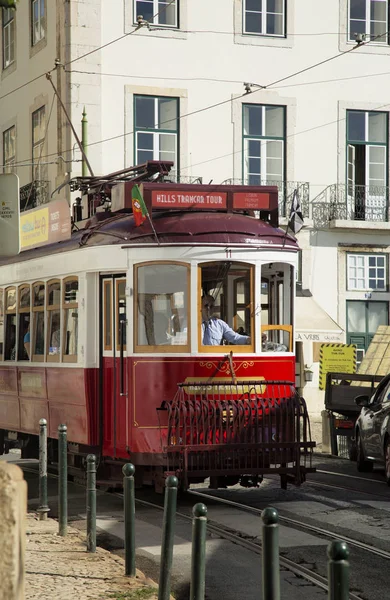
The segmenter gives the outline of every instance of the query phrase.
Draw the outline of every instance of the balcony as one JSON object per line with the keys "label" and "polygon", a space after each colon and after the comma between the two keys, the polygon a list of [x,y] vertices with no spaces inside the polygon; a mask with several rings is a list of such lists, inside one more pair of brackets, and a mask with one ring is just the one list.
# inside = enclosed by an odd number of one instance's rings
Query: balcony
{"label": "balcony", "polygon": [[[266,186],[278,186],[279,218],[285,218],[289,217],[291,209],[293,195],[296,188],[298,191],[303,217],[308,219],[309,215],[310,187],[308,182],[294,182],[290,181],[286,182],[268,180],[262,181],[261,185]],[[227,179],[221,183],[228,185],[248,185],[247,181],[240,179]]]}
{"label": "balcony", "polygon": [[33,209],[42,204],[46,204],[49,200],[49,181],[38,180],[28,184],[20,188],[20,212]]}
{"label": "balcony", "polygon": [[388,224],[382,229],[390,229],[389,218],[389,188],[385,186],[369,186],[338,184],[332,184],[323,190],[312,202],[312,217],[314,227],[318,229],[334,228],[377,229],[379,223]]}

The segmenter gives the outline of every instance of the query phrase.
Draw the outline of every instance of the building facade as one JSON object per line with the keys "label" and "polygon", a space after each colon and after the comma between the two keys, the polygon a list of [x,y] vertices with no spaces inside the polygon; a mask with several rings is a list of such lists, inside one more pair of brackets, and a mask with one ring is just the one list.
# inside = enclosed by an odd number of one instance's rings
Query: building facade
{"label": "building facade", "polygon": [[[360,361],[378,325],[389,324],[389,130],[390,86],[387,66],[390,54],[389,23],[389,0],[341,0],[327,3],[319,18],[317,4],[311,0],[111,0],[21,0],[16,10],[1,10],[1,136],[0,159],[3,172],[14,171],[20,176],[22,210],[64,196],[72,205],[75,195],[63,182],[82,173],[81,154],[61,102],[79,136],[84,106],[88,122],[88,158],[94,174],[104,174],[153,159],[174,161],[177,180],[278,185],[281,222],[286,226],[294,190],[298,191],[306,225],[298,234],[302,252],[298,281],[296,336],[301,364],[300,384],[313,417],[319,416],[323,406],[323,393],[318,388],[318,360],[320,343],[346,342],[356,344]],[[314,372],[313,382],[303,382],[302,364]]]}

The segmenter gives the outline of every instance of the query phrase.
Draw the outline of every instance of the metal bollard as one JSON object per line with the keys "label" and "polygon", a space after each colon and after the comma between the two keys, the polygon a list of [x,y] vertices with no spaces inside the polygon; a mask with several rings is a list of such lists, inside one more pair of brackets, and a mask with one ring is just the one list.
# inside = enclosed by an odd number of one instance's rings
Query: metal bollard
{"label": "metal bollard", "polygon": [[166,479],[165,486],[164,515],[163,520],[163,528],[161,552],[160,571],[158,595],[158,600],[169,600],[170,596],[170,579],[172,563],[176,512],[178,483],[178,479],[174,476],[170,476]]}
{"label": "metal bollard", "polygon": [[39,437],[39,506],[37,509],[39,516],[39,520],[47,520],[47,514],[50,510],[48,506],[47,491],[47,423],[46,419],[40,419],[39,424],[40,428]]}
{"label": "metal bollard", "polygon": [[328,600],[349,600],[349,564],[348,560],[349,554],[349,549],[347,544],[342,541],[334,541],[329,544],[327,552],[329,560],[328,563]]}
{"label": "metal bollard", "polygon": [[96,552],[96,459],[95,455],[91,454],[87,456],[87,551],[92,553]]}
{"label": "metal bollard", "polygon": [[262,537],[262,576],[263,600],[280,600],[280,582],[279,559],[279,544],[278,515],[277,510],[271,507],[268,507],[262,511],[263,528]]}
{"label": "metal bollard", "polygon": [[125,533],[125,575],[134,577],[136,575],[135,554],[135,502],[134,479],[135,467],[130,463],[123,466],[122,471],[124,478],[123,484],[124,492],[124,511]]}
{"label": "metal bollard", "polygon": [[198,503],[193,508],[192,535],[192,547],[191,570],[190,595],[190,600],[204,600],[205,594],[205,569],[207,520],[207,507],[202,503]]}
{"label": "metal bollard", "polygon": [[58,487],[59,499],[59,536],[66,536],[67,532],[67,518],[68,514],[67,495],[67,426],[63,424],[58,425],[58,451],[59,473]]}

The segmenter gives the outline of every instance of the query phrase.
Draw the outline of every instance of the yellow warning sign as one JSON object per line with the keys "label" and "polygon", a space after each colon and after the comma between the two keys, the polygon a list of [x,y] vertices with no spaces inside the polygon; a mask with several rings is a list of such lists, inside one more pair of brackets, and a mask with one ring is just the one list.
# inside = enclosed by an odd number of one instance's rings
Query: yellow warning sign
{"label": "yellow warning sign", "polygon": [[328,372],[333,372],[356,373],[356,346],[336,343],[325,343],[320,346],[319,377],[319,390],[325,390],[326,382],[326,376]]}

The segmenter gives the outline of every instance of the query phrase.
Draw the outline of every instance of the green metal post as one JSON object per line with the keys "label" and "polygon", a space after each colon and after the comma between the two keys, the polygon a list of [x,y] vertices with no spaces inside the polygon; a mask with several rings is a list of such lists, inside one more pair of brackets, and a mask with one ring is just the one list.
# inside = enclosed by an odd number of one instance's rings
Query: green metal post
{"label": "green metal post", "polygon": [[39,520],[46,520],[49,511],[47,493],[47,422],[44,418],[39,421],[40,432],[39,430],[39,506],[37,510],[39,516]]}
{"label": "green metal post", "polygon": [[[83,149],[85,155],[86,157],[87,151],[87,128],[88,122],[86,117],[86,113],[85,106],[84,106],[81,123],[82,125],[82,132],[81,141]],[[82,163],[82,177],[87,176],[88,172],[88,167],[86,161],[83,156]]]}
{"label": "green metal post", "polygon": [[59,488],[59,536],[66,536],[67,532],[67,516],[68,512],[67,499],[67,426],[61,423],[58,427],[58,449],[59,471],[59,478],[58,482]]}
{"label": "green metal post", "polygon": [[279,558],[279,547],[278,514],[276,509],[269,507],[262,511],[263,528],[262,537],[262,574],[263,600],[280,600],[280,581]]}
{"label": "green metal post", "polygon": [[170,476],[166,479],[165,486],[164,515],[163,520],[163,528],[161,554],[159,586],[158,595],[158,600],[170,600],[170,580],[172,564],[176,510],[177,502],[178,480],[176,476]]}
{"label": "green metal post", "polygon": [[92,553],[96,552],[96,459],[95,455],[91,454],[87,456],[87,551]]}
{"label": "green metal post", "polygon": [[342,541],[332,541],[327,550],[329,560],[328,563],[328,600],[349,600],[349,561],[348,563],[349,552],[348,545]]}
{"label": "green metal post", "polygon": [[124,490],[124,511],[125,533],[125,575],[133,577],[136,575],[135,554],[135,502],[134,479],[135,467],[130,463],[123,465],[122,471],[124,476],[123,486]]}
{"label": "green metal post", "polygon": [[198,503],[193,508],[192,537],[191,581],[190,584],[190,600],[204,600],[205,594],[205,570],[206,548],[207,516],[207,507],[202,503]]}

